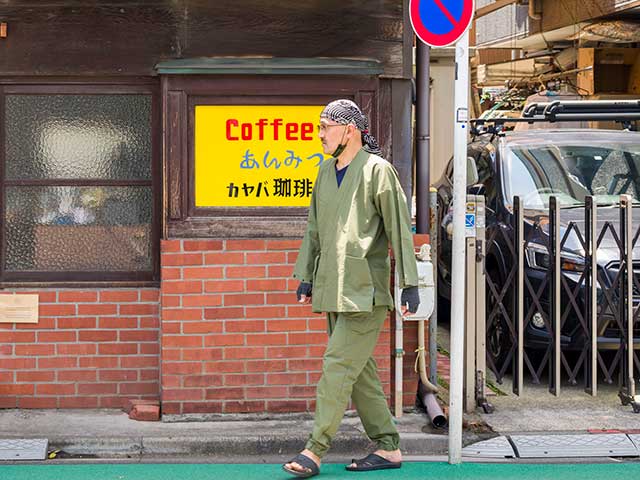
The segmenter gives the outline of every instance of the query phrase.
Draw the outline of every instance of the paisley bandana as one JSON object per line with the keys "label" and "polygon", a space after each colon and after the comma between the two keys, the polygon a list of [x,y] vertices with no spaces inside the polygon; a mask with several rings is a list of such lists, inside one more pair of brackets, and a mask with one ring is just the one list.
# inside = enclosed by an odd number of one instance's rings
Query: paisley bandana
{"label": "paisley bandana", "polygon": [[320,117],[325,118],[344,125],[353,124],[361,132],[363,147],[367,152],[377,155],[382,153],[376,140],[369,132],[368,120],[357,105],[353,101],[345,99],[339,99],[328,104],[321,113]]}

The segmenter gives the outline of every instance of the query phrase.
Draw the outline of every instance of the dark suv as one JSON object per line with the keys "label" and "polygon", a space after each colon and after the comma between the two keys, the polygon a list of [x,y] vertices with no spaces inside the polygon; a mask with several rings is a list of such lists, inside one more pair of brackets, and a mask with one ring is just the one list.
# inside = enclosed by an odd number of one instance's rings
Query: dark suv
{"label": "dark suv", "polygon": [[[592,196],[598,207],[598,233],[608,221],[618,226],[620,194],[631,195],[634,205],[640,197],[640,133],[619,130],[558,129],[530,129],[530,130],[478,135],[468,146],[468,157],[475,165],[477,176],[468,191],[486,196],[486,217],[487,239],[493,229],[502,229],[506,235],[494,235],[494,241],[486,245],[486,272],[496,284],[503,284],[513,266],[513,258],[504,237],[513,238],[513,198],[520,197],[524,210],[524,236],[529,239],[525,252],[525,274],[533,285],[538,286],[548,271],[549,257],[547,249],[549,198],[556,197],[560,210],[560,238],[564,236],[568,223],[573,222],[584,227],[585,197]],[[439,246],[438,293],[445,306],[451,297],[451,241],[452,161],[437,184],[439,209]],[[584,251],[573,230],[561,253],[562,276],[573,286],[577,285],[585,264]],[[496,362],[501,362],[510,347],[509,326],[498,316],[495,323],[487,326],[487,350]],[[620,255],[618,246],[608,234],[598,249],[597,263],[599,274],[610,281],[616,276]],[[586,338],[574,311],[563,325],[561,339],[562,350],[583,350]],[[550,332],[538,317],[527,323],[524,336],[525,346],[531,349],[544,349],[550,344]],[[615,321],[600,321],[608,312],[599,312],[598,350],[619,349],[620,342]],[[640,246],[633,250],[634,265],[639,260],[637,268],[640,274]],[[525,287],[525,314],[532,304],[531,296]],[[550,311],[544,294],[541,298],[543,309]]]}

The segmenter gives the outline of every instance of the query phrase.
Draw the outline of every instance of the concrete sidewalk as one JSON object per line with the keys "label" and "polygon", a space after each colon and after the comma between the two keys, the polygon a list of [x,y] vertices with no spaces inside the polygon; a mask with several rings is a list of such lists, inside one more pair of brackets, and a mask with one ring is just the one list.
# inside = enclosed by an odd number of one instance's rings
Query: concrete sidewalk
{"label": "concrete sidewalk", "polygon": [[[48,438],[50,450],[63,450],[66,457],[139,459],[178,456],[206,456],[216,460],[260,463],[261,459],[288,458],[302,449],[311,430],[312,422],[310,415],[233,416],[228,415],[211,418],[207,421],[187,422],[142,422],[130,420],[125,412],[117,410],[0,410],[0,438]],[[398,419],[397,425],[401,435],[403,452],[410,456],[427,456],[440,455],[446,452],[448,439],[445,432],[430,431],[426,415],[411,412]],[[327,461],[361,456],[371,450],[372,446],[365,435],[359,419],[352,415],[344,418]],[[471,435],[465,443],[479,440],[479,436]]]}

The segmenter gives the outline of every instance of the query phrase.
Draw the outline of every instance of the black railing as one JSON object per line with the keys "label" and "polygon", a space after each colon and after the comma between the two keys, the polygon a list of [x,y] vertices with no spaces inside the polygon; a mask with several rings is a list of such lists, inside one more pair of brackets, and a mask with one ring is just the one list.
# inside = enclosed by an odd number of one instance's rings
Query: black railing
{"label": "black railing", "polygon": [[[530,378],[533,383],[540,383],[544,377],[548,378],[550,392],[559,396],[562,380],[574,385],[582,384],[586,392],[596,396],[598,380],[611,384],[618,376],[620,397],[624,404],[631,404],[637,412],[640,406],[634,402],[635,388],[633,371],[640,367],[640,257],[634,263],[632,251],[639,241],[640,228],[633,226],[630,197],[622,196],[619,205],[619,220],[598,223],[598,209],[592,197],[586,197],[584,209],[584,221],[570,221],[562,224],[562,211],[555,198],[551,196],[547,212],[525,217],[521,199],[515,197],[511,227],[487,222],[487,252],[490,257],[492,249],[501,251],[504,265],[501,272],[485,259],[486,291],[487,364],[500,384],[506,375],[514,375],[514,393],[521,394],[524,378]],[[606,246],[610,257],[612,250],[617,252],[616,259],[605,264],[598,252]]]}

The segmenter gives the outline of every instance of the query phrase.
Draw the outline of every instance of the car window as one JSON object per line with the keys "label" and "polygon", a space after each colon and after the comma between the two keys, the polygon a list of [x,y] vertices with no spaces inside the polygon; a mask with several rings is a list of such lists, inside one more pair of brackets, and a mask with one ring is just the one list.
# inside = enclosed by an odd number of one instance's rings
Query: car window
{"label": "car window", "polygon": [[595,142],[591,144],[570,144],[516,145],[508,147],[505,163],[505,190],[509,204],[515,194],[521,197],[526,208],[547,208],[550,196],[555,196],[562,205],[576,205],[584,202],[586,196],[593,196],[598,204],[607,204],[618,201],[621,194],[629,194],[635,199],[640,198],[640,145],[632,143],[616,144]]}
{"label": "car window", "polygon": [[612,150],[605,158],[599,157],[599,164],[595,169],[592,181],[592,189],[596,195],[613,195],[628,194],[638,199],[638,162],[640,159],[639,155],[619,150]]}
{"label": "car window", "polygon": [[509,177],[509,188],[507,196],[510,200],[516,196],[523,198],[529,194],[528,206],[544,206],[544,202],[540,195],[536,194],[538,187],[536,187],[544,182],[533,168],[530,162],[526,162],[524,158],[520,152],[511,152],[507,158]]}

